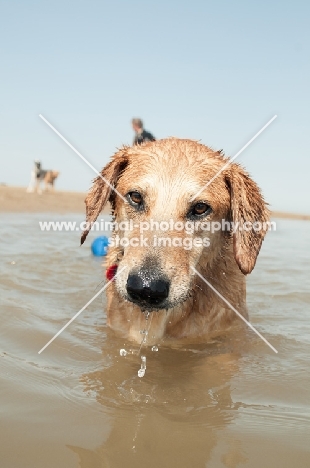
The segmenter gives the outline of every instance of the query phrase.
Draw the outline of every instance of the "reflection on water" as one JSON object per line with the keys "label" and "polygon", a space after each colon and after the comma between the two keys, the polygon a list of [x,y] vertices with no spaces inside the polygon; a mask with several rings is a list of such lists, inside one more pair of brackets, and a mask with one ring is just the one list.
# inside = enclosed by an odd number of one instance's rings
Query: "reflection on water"
{"label": "reflection on water", "polygon": [[[108,467],[238,467],[260,467],[302,468],[310,466],[309,355],[310,256],[308,247],[310,239],[310,222],[278,221],[278,230],[267,236],[255,270],[248,280],[248,302],[252,324],[280,351],[277,356],[255,335],[241,324],[232,332],[220,336],[205,344],[186,344],[170,346],[159,342],[157,352],[145,343],[139,355],[139,347],[125,341],[106,328],[104,311],[104,298],[95,300],[40,356],[37,351],[101,288],[104,278],[100,262],[90,255],[89,244],[79,248],[79,232],[39,232],[37,220],[57,218],[43,215],[1,216],[1,262],[0,266],[2,326],[0,332],[1,406],[0,453],[4,468],[69,467],[95,468]],[[146,358],[145,375],[140,379],[137,371],[143,367],[142,355]]]}
{"label": "reflection on water", "polygon": [[[126,466],[142,466],[146,463],[150,466],[204,466],[211,456],[213,448],[217,445],[218,433],[231,422],[238,407],[231,399],[231,377],[238,369],[238,353],[222,353],[220,342],[207,346],[196,346],[192,349],[183,347],[173,349],[160,346],[155,356],[150,347],[144,350],[149,364],[144,378],[140,380],[137,375],[138,355],[128,353],[126,357],[113,356],[109,366],[103,369],[84,374],[81,379],[85,392],[95,395],[98,402],[106,408],[113,409],[113,421],[109,437],[95,452],[99,458],[112,466],[123,466],[126,459]],[[242,455],[241,446],[237,444],[238,450],[238,460]],[[103,355],[108,351],[103,348]]]}

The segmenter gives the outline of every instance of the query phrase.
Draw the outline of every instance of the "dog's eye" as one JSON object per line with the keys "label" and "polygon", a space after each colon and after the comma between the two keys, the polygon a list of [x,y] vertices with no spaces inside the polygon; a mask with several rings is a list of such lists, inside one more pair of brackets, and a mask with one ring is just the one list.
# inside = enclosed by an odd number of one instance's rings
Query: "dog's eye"
{"label": "dog's eye", "polygon": [[209,214],[212,210],[210,206],[208,204],[201,202],[197,202],[193,207],[191,211],[191,214],[195,216],[200,216]]}
{"label": "dog's eye", "polygon": [[142,195],[138,192],[136,191],[132,191],[127,194],[127,198],[129,202],[132,206],[141,206],[143,201]]}

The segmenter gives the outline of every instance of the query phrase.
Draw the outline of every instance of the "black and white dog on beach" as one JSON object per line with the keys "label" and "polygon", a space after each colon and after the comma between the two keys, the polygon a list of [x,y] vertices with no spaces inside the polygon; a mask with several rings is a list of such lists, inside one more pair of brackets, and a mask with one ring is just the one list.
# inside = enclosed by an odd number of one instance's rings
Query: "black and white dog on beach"
{"label": "black and white dog on beach", "polygon": [[41,187],[41,183],[45,183],[45,190],[49,189],[54,190],[54,182],[59,175],[59,171],[49,170],[42,170],[42,166],[40,161],[36,160],[34,163],[34,167],[31,173],[31,179],[27,189],[28,194],[35,191],[40,194],[42,193]]}

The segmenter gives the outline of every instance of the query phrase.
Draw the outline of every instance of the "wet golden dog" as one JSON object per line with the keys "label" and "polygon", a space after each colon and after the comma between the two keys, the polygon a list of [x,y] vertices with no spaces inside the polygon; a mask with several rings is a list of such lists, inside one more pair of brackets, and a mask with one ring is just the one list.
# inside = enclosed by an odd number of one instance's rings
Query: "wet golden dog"
{"label": "wet golden dog", "polygon": [[[154,343],[166,337],[178,339],[204,337],[211,332],[220,331],[229,327],[238,317],[229,306],[197,273],[201,275],[236,309],[247,319],[245,275],[252,271],[268,226],[268,210],[257,185],[241,167],[234,163],[227,165],[228,159],[219,153],[195,141],[171,138],[136,146],[122,148],[102,171],[102,177],[97,177],[85,201],[87,221],[93,224],[107,202],[111,201],[113,217],[118,223],[127,222],[125,229],[114,232],[106,263],[107,267],[117,266],[119,273],[107,290],[108,303],[107,308],[108,324],[130,339],[141,343],[141,331],[145,326],[145,315],[149,315],[148,343]],[[90,230],[89,225],[82,236],[82,244]],[[217,229],[222,224],[234,227],[227,229]],[[145,229],[149,224],[153,229]]]}

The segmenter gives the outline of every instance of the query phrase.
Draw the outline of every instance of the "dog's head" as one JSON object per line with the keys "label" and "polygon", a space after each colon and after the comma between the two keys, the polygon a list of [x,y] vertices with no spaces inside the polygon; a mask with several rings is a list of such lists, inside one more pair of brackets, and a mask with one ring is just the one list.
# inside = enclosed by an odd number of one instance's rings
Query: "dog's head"
{"label": "dog's head", "polygon": [[[227,164],[229,160],[222,154],[194,141],[171,138],[134,147],[125,147],[119,151],[96,179],[86,199],[86,212],[88,224],[95,222],[105,204],[110,200],[117,227],[112,239],[112,253],[120,267],[127,267],[116,277],[116,287],[122,297],[139,305],[142,310],[169,309],[186,300],[190,292],[195,269],[201,266],[210,272],[230,250],[235,265],[246,275],[252,271],[267,229],[268,211],[258,186],[238,164]],[[90,225],[82,235],[82,244],[90,229]]]}
{"label": "dog's head", "polygon": [[35,160],[34,163],[34,167],[35,171],[37,174],[40,173],[41,169],[41,162],[39,160]]}
{"label": "dog's head", "polygon": [[52,181],[52,182],[59,176],[60,172],[55,170],[52,170],[51,173],[50,177]]}

